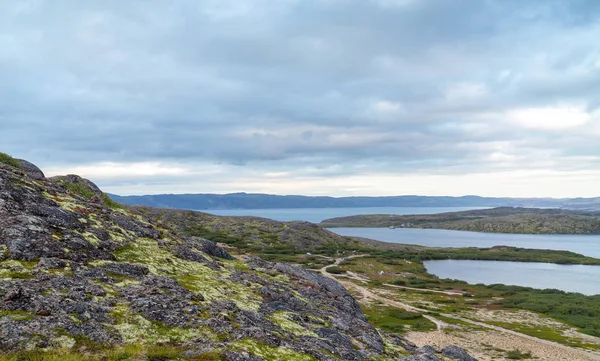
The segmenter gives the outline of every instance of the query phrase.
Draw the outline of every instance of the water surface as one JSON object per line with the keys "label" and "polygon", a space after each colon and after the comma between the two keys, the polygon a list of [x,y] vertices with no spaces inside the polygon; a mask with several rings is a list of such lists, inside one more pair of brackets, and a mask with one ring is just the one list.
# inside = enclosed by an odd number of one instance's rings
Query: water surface
{"label": "water surface", "polygon": [[588,295],[600,294],[600,266],[572,265],[562,265],[543,263],[510,262],[500,261],[453,260],[425,261],[424,263],[428,272],[442,278],[458,279],[473,284],[483,283],[487,285],[492,284],[501,284],[522,286],[543,289],[557,289],[569,292],[576,292]]}
{"label": "water surface", "polygon": [[402,228],[391,229],[387,228],[331,228],[329,230],[344,236],[353,236],[369,238],[386,242],[411,244],[434,247],[480,247],[485,248],[500,245],[537,249],[566,250],[592,257],[600,258],[600,235],[543,235],[486,233],[430,229]]}

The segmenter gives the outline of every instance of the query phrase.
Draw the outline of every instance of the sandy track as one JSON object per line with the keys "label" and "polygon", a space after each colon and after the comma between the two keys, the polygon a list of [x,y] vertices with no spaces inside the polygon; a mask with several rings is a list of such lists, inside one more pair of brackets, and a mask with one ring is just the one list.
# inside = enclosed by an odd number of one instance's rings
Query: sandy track
{"label": "sandy track", "polygon": [[491,331],[445,332],[411,332],[404,336],[419,346],[428,345],[433,345],[440,348],[450,345],[456,345],[466,349],[475,357],[480,361],[503,360],[508,360],[505,353],[494,350],[494,348],[509,351],[509,350],[518,349],[522,351],[529,351],[537,360],[548,361],[595,361],[599,359],[598,355],[570,348],[558,348],[533,340],[510,334],[489,330]]}
{"label": "sandy track", "polygon": [[450,291],[443,291],[437,290],[423,289],[404,286],[395,285],[385,283],[387,284],[382,284],[385,286],[395,288],[405,289],[419,291],[425,292],[438,293],[447,295],[460,296],[464,294],[462,292]]}
{"label": "sandy track", "polygon": [[[436,325],[438,330],[434,332],[424,333],[410,333],[408,339],[419,345],[432,344],[441,347],[453,344],[464,348],[478,355],[481,360],[492,360],[491,351],[486,351],[484,345],[489,345],[495,348],[506,350],[518,349],[531,352],[533,356],[546,361],[600,361],[600,354],[577,349],[554,342],[538,338],[500,327],[491,325],[450,314],[441,314],[441,316],[458,320],[473,325],[489,329],[480,333],[479,331],[444,333],[443,330],[448,324],[429,315],[422,315]],[[320,269],[321,273],[330,278],[335,279],[347,288],[356,290],[366,299],[370,299],[378,301],[389,306],[400,308],[410,311],[424,313],[428,311],[386,298],[352,282],[337,279],[326,270],[330,267],[337,266],[345,259],[364,257],[365,254],[336,259],[334,264],[326,266]],[[499,359],[500,355],[495,355],[495,360]]]}

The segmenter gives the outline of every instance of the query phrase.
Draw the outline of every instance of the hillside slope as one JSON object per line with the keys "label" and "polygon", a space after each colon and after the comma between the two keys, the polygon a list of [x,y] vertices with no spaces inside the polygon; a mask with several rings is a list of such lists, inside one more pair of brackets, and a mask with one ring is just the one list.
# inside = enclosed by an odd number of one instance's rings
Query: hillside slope
{"label": "hillside slope", "polygon": [[[256,258],[239,261],[211,242],[199,237],[184,237],[112,202],[91,182],[76,176],[47,179],[33,164],[20,162],[18,166],[0,162],[0,356],[14,354],[5,359],[88,360],[161,360],[176,359],[249,361],[274,360],[397,360],[415,350],[414,345],[398,336],[384,334],[367,323],[357,301],[336,281],[285,263],[269,263]],[[431,350],[421,350],[419,355],[433,355]]]}
{"label": "hillside slope", "polygon": [[286,222],[281,222],[259,217],[247,217],[217,216],[202,212],[144,207],[137,206],[129,209],[163,226],[169,227],[181,234],[188,236],[197,236],[224,243],[254,252],[263,252],[269,250],[285,250],[302,252],[320,250],[342,249],[346,250],[365,247],[365,243],[347,237],[343,237],[309,222],[298,221]]}

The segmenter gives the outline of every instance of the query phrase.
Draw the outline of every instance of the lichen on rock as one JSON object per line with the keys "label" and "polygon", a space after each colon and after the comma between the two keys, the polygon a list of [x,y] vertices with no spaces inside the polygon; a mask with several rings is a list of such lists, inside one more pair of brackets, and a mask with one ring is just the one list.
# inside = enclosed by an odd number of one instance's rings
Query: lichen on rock
{"label": "lichen on rock", "polygon": [[[19,167],[0,162],[0,353],[18,353],[45,350],[50,356],[57,348],[72,355],[82,351],[106,353],[122,349],[122,359],[160,353],[152,347],[163,348],[162,357],[192,358],[201,354],[225,360],[395,360],[408,352],[407,343],[393,337],[384,337],[367,322],[357,301],[337,282],[296,266],[253,258],[243,261],[234,259],[226,250],[201,237],[185,235],[162,224],[138,210],[132,211],[109,200],[95,184],[75,175],[47,178],[31,163],[19,161]],[[458,350],[447,350],[449,355],[457,354]]]}

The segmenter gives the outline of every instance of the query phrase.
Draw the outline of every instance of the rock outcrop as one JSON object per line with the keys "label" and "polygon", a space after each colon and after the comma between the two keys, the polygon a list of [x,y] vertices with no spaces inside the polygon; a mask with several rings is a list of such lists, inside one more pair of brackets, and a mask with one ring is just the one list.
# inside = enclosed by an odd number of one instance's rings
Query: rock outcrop
{"label": "rock outcrop", "polygon": [[[85,359],[95,359],[97,354],[129,345],[160,348],[161,357],[154,358],[142,353],[146,359],[267,360],[396,360],[407,358],[416,347],[398,335],[387,335],[375,329],[366,321],[358,303],[340,284],[313,272],[284,263],[270,263],[255,257],[245,261],[237,260],[214,243],[199,237],[185,237],[137,213],[133,213],[112,202],[91,182],[74,175],[46,179],[38,167],[20,160],[21,169],[0,162],[0,353],[18,353],[27,350],[49,350],[56,349],[85,354]],[[449,358],[463,355],[459,350],[446,350],[443,355],[435,350],[426,354]],[[165,350],[174,350],[168,356]]]}

